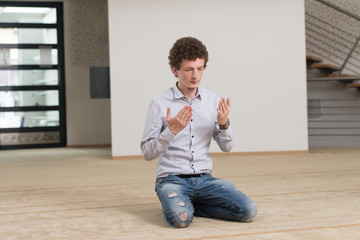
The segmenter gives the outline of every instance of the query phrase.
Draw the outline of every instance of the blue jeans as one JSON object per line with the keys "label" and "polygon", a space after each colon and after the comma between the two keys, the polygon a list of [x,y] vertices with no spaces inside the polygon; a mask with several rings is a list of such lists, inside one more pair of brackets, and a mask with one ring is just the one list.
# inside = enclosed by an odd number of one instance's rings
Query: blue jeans
{"label": "blue jeans", "polygon": [[186,178],[181,178],[171,174],[167,177],[156,179],[155,190],[161,203],[166,221],[170,224],[176,227],[186,227],[190,225],[194,216],[198,216],[212,218],[217,218],[243,222],[251,222],[257,214],[257,205],[248,197],[234,186],[234,184],[226,180],[214,178],[209,174],[200,177]]}

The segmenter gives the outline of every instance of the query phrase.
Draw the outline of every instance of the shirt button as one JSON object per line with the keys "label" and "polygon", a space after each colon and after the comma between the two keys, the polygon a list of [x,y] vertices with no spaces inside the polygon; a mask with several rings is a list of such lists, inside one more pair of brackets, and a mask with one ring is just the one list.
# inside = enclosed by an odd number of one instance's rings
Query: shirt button
{"label": "shirt button", "polygon": [[191,119],[191,123],[193,120],[194,119]]}
{"label": "shirt button", "polygon": [[194,153],[194,151],[191,152]]}
{"label": "shirt button", "polygon": [[194,135],[192,135],[192,138],[194,138]]}

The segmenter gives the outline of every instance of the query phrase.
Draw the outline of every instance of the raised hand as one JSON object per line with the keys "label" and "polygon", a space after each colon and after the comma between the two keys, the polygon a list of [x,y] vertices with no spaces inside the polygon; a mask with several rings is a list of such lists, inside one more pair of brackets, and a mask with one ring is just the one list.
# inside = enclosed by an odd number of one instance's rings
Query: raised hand
{"label": "raised hand", "polygon": [[218,114],[217,121],[219,125],[225,125],[228,120],[228,115],[230,111],[231,107],[230,99],[228,97],[226,101],[225,98],[222,98],[219,102],[217,110]]}
{"label": "raised hand", "polygon": [[192,112],[193,110],[191,106],[186,106],[182,108],[174,118],[171,118],[171,111],[169,107],[167,109],[166,122],[167,120],[169,130],[174,134],[176,134],[185,128],[190,121],[192,117]]}

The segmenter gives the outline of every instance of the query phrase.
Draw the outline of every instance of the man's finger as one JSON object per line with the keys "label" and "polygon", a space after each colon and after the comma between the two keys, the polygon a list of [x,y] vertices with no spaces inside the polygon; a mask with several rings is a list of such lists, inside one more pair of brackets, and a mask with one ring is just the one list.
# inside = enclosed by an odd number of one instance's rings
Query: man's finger
{"label": "man's finger", "polygon": [[182,118],[185,113],[187,106],[186,106],[181,109],[180,110],[177,115],[179,118]]}
{"label": "man's finger", "polygon": [[179,112],[179,117],[183,119],[186,119],[189,113],[190,114],[192,111],[192,107],[190,106],[184,106]]}
{"label": "man's finger", "polygon": [[224,100],[223,98],[219,103],[219,110],[223,112],[224,112],[226,108],[225,109]]}
{"label": "man's finger", "polygon": [[192,117],[192,113],[190,110],[189,115],[188,113],[184,119],[186,123],[190,122],[190,121]]}
{"label": "man's finger", "polygon": [[167,111],[166,120],[169,121],[171,120],[171,111],[169,107],[168,106]]}

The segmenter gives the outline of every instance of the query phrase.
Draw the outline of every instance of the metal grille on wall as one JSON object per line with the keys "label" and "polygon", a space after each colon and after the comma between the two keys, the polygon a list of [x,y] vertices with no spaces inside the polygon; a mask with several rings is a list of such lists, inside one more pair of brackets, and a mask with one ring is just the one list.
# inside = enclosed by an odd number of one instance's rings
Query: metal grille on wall
{"label": "metal grille on wall", "polygon": [[358,75],[360,74],[360,46],[359,42],[360,36],[360,16],[353,12],[354,6],[360,5],[358,0],[331,1],[319,0],[306,0],[305,2],[306,38],[306,43],[307,55],[311,55],[320,57],[328,63],[334,64],[339,66],[340,73],[346,73]]}
{"label": "metal grille on wall", "polygon": [[63,12],[62,3],[56,2],[0,2],[0,149],[61,146],[66,146],[65,90],[64,67],[63,20]]}

